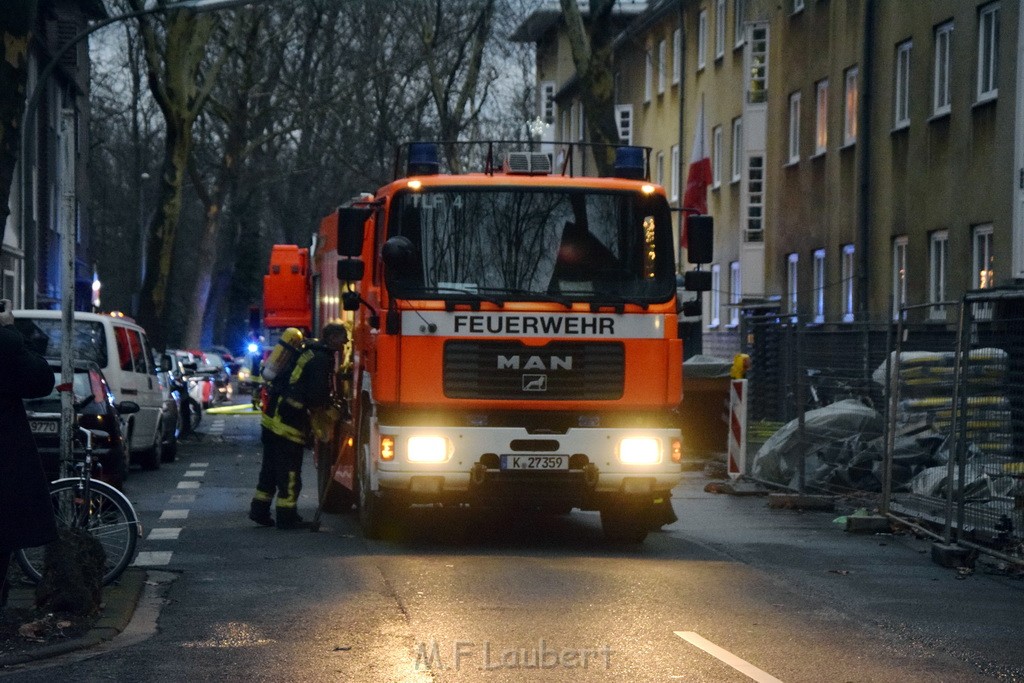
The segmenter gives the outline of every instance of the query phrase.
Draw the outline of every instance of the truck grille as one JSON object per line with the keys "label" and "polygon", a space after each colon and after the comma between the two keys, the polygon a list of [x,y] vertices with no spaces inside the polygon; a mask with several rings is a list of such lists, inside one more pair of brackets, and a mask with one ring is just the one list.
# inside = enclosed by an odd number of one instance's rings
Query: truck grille
{"label": "truck grille", "polygon": [[512,341],[481,341],[458,340],[446,342],[444,349],[443,376],[445,397],[453,398],[537,400],[613,400],[622,398],[624,383],[624,345],[617,342],[553,342],[541,347],[533,347]]}

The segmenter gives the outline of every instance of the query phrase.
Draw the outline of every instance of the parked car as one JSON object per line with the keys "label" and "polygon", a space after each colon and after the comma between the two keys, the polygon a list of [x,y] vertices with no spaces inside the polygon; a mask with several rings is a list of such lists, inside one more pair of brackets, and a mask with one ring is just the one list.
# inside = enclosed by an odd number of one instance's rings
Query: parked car
{"label": "parked car", "polygon": [[204,399],[201,403],[205,409],[213,404],[229,401],[232,395],[231,384],[231,377],[227,365],[221,356],[215,352],[191,351],[198,358],[197,375],[209,377],[212,381],[209,396],[204,395]]}
{"label": "parked car", "polygon": [[[130,401],[117,402],[98,365],[88,361],[79,361],[75,363],[72,386],[74,404],[78,407],[77,420],[80,427],[101,431],[107,434],[106,438],[94,440],[94,456],[99,464],[94,473],[96,477],[120,489],[127,477],[130,460],[130,447],[125,437],[126,429],[131,429],[139,411],[138,403]],[[60,476],[61,399],[56,387],[48,396],[23,401],[47,478],[53,480]],[[55,384],[60,384],[61,370],[59,358],[48,361],[55,376]],[[84,447],[77,444],[73,451],[77,457],[84,457]]]}
{"label": "parked car", "polygon": [[165,353],[159,354],[154,351],[154,362],[157,368],[157,377],[163,398],[162,414],[163,436],[162,463],[174,462],[177,452],[178,440],[182,433],[181,408],[180,404],[181,398],[172,374],[175,364],[175,360],[171,354]]}
{"label": "parked car", "polygon": [[[98,365],[108,383],[117,402],[129,400],[141,407],[125,437],[129,439],[132,458],[146,469],[156,469],[160,466],[165,433],[163,399],[149,342],[144,329],[132,320],[120,314],[101,314],[74,312],[72,347],[75,360],[90,360]],[[59,357],[61,352],[62,324],[60,311],[46,310],[14,310],[15,324],[30,346],[45,357]]]}

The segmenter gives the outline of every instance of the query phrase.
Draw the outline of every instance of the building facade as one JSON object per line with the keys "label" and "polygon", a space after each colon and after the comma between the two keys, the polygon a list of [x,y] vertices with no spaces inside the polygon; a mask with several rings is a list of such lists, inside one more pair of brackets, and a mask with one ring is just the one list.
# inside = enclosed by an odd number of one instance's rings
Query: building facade
{"label": "building facade", "polygon": [[[652,178],[663,184],[678,209],[689,163],[703,154],[711,159],[713,180],[707,199],[716,229],[713,289],[703,300],[704,353],[727,356],[740,347],[741,315],[770,311],[820,325],[892,320],[902,306],[955,300],[971,289],[1017,284],[1024,275],[1024,52],[1020,48],[1024,27],[1019,0],[938,0],[916,3],[894,0],[660,0],[626,15],[615,57],[616,111],[622,141],[652,148]],[[585,140],[567,37],[555,2],[545,5],[546,29],[517,36],[536,43],[541,111],[552,111],[549,140]],[[947,307],[928,307],[927,318],[947,325]]]}
{"label": "building facade", "polygon": [[39,81],[40,73],[62,46],[84,29],[89,21],[107,17],[102,0],[41,0],[29,55],[28,94],[42,88],[38,107],[31,113],[9,198],[11,211],[0,255],[0,292],[19,308],[53,308],[59,305],[62,289],[60,256],[62,234],[75,235],[75,305],[76,309],[88,309],[91,293],[92,269],[88,261],[88,225],[82,209],[87,188],[86,164],[87,152],[89,73],[88,45],[84,40],[60,58],[52,75],[44,84]]}

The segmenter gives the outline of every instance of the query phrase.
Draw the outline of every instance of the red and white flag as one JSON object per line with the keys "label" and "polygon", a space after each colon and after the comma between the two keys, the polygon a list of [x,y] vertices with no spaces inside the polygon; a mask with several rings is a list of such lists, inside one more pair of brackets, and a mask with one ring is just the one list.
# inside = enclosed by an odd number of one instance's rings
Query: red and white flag
{"label": "red and white flag", "polygon": [[683,199],[683,209],[682,231],[680,242],[682,247],[688,247],[687,217],[694,213],[707,214],[707,192],[712,180],[711,162],[707,150],[705,128],[704,103],[702,98],[700,111],[698,115],[690,164],[688,168],[686,184]]}

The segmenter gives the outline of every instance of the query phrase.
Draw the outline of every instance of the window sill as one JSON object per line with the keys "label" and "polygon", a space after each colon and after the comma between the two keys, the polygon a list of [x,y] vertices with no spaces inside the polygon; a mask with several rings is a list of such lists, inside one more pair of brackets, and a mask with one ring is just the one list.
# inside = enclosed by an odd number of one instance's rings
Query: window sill
{"label": "window sill", "polygon": [[844,151],[852,149],[856,147],[856,140],[849,142],[843,142],[845,143],[839,147],[840,151]]}
{"label": "window sill", "polygon": [[741,176],[737,176],[730,179],[730,185],[738,185],[741,181]]}
{"label": "window sill", "polygon": [[980,109],[993,104],[998,100],[998,90],[996,92],[982,96],[972,104],[972,110]]}
{"label": "window sill", "polygon": [[897,125],[893,127],[890,131],[890,135],[894,135],[901,134],[909,132],[910,125],[908,121]]}
{"label": "window sill", "polygon": [[718,322],[713,322],[707,326],[707,329],[713,331],[717,331],[720,327],[720,323]]}
{"label": "window sill", "polygon": [[941,121],[945,121],[951,119],[951,110],[944,111],[935,113],[927,119],[926,118],[926,123],[932,124]]}
{"label": "window sill", "polygon": [[784,169],[793,168],[799,166],[800,159],[789,159],[783,166]]}
{"label": "window sill", "polygon": [[710,189],[713,191],[719,191],[721,188],[721,183],[720,181],[717,183],[712,184]]}
{"label": "window sill", "polygon": [[813,155],[809,157],[809,160],[816,160],[824,158],[826,155],[826,149],[821,151],[816,151]]}

